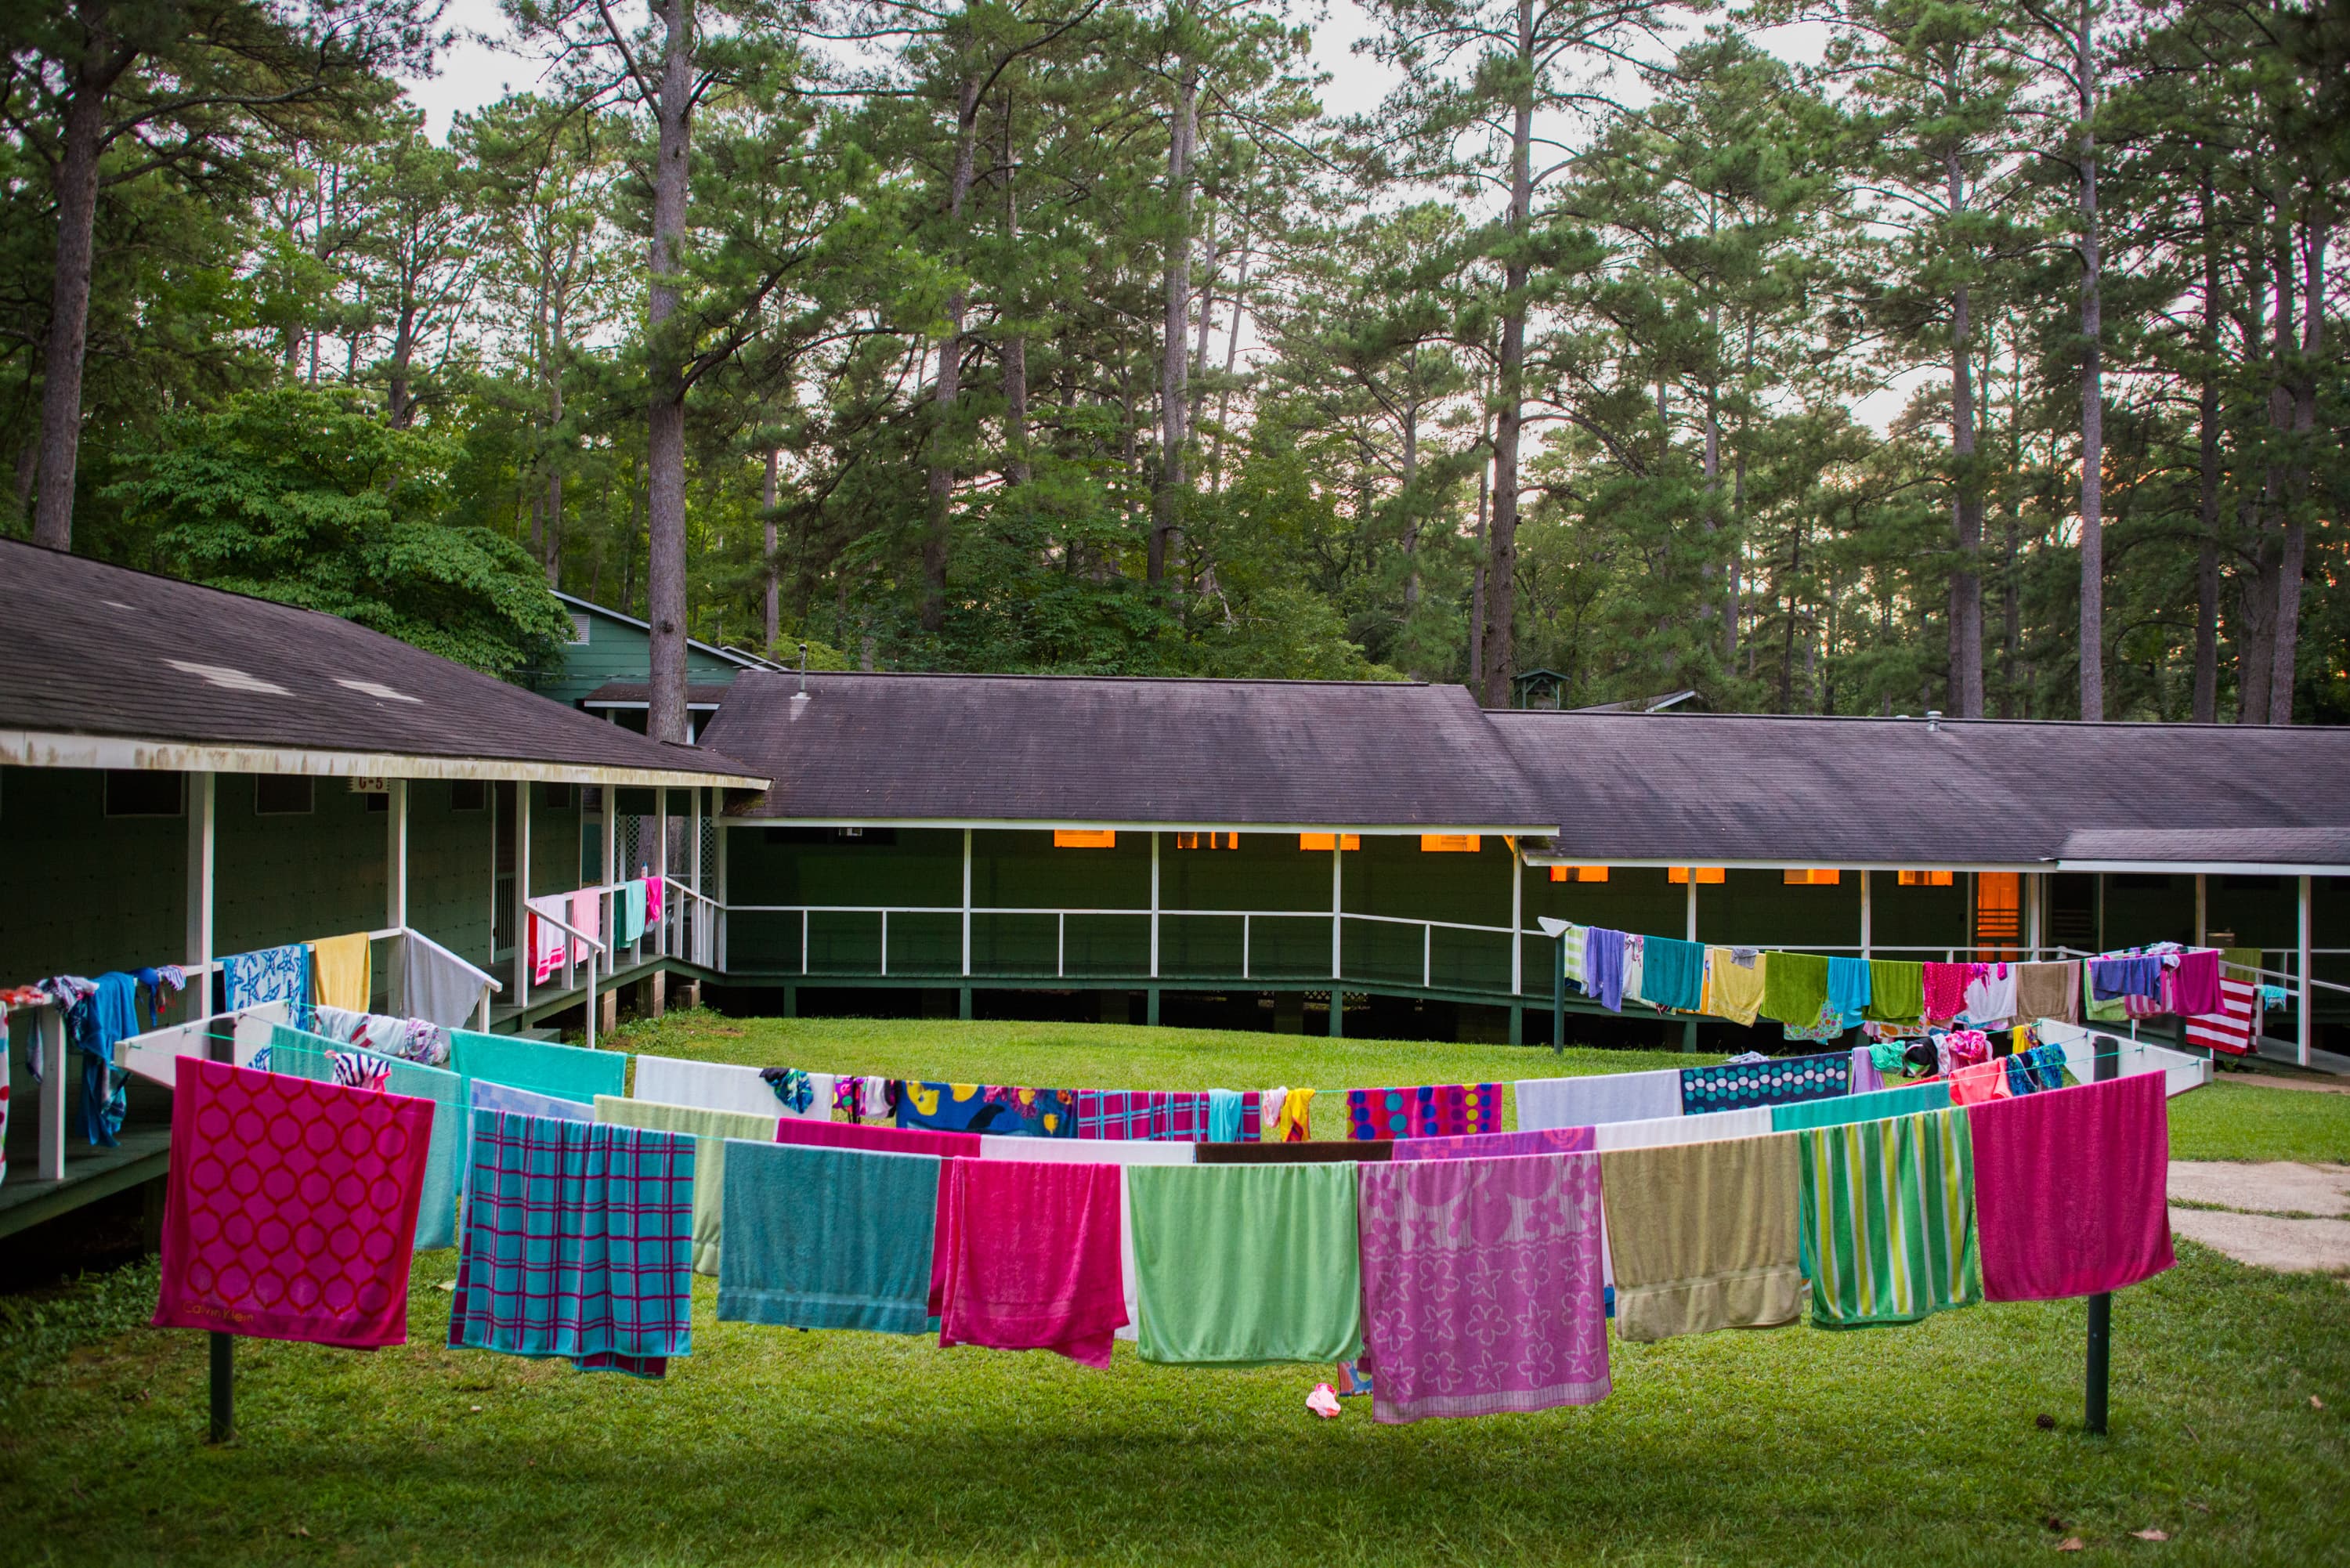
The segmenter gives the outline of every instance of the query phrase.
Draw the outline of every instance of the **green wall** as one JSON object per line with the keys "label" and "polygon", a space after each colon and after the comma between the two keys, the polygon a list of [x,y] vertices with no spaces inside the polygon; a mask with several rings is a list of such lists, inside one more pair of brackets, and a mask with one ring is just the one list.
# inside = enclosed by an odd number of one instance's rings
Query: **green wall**
{"label": "green wall", "polygon": [[[587,617],[589,637],[586,644],[566,644],[561,648],[562,665],[556,670],[536,672],[531,681],[533,691],[570,706],[611,680],[648,680],[650,672],[650,634],[646,629],[597,611],[566,604],[566,609]],[[731,683],[742,667],[690,644],[687,650],[688,683]]]}

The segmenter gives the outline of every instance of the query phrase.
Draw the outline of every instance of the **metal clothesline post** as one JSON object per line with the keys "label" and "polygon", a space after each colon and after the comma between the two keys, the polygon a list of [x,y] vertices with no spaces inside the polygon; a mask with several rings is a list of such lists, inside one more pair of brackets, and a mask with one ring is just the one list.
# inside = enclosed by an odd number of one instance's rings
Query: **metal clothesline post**
{"label": "metal clothesline post", "polygon": [[[2090,1435],[2104,1436],[2107,1432],[2112,1293],[2100,1292],[2088,1297],[2085,1355],[2085,1428]],[[2096,1053],[2092,1072],[2093,1082],[2109,1080],[2119,1075],[2118,1053]]]}
{"label": "metal clothesline post", "polygon": [[[234,1435],[234,1337],[226,1332],[215,1330],[209,1333],[208,1354],[209,1390],[209,1440],[215,1445],[227,1443]],[[215,1036],[207,1040],[206,1057],[215,1063],[234,1062],[233,1042]]]}

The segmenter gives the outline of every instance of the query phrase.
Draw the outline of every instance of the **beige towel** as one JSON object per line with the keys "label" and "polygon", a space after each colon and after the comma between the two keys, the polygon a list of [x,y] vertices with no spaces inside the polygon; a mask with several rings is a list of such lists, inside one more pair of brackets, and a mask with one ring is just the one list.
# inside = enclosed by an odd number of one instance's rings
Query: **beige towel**
{"label": "beige towel", "polygon": [[2020,1022],[2046,1018],[2064,1022],[2078,1022],[2082,989],[2079,961],[2017,964],[2017,1016]]}
{"label": "beige towel", "polygon": [[715,1277],[720,1269],[725,1139],[732,1137],[771,1143],[775,1139],[780,1115],[759,1116],[743,1112],[709,1110],[599,1095],[595,1097],[596,1118],[599,1123],[696,1136],[691,1238],[692,1272]]}
{"label": "beige towel", "polygon": [[1764,959],[1750,949],[1750,961],[1742,966],[1737,962],[1734,949],[1711,946],[1706,950],[1702,996],[1699,1011],[1750,1027],[1754,1024],[1762,1003],[1765,976]]}
{"label": "beige towel", "polygon": [[362,931],[312,942],[317,1003],[357,1012],[369,1012],[371,990],[370,942],[369,933]]}
{"label": "beige towel", "polygon": [[1724,1328],[1772,1326],[1794,1322],[1800,1312],[1803,1284],[1798,1254],[1800,1181],[1796,1132],[1754,1137],[1622,1150],[1601,1154],[1604,1202],[1613,1265],[1617,1333],[1628,1341],[1650,1341]]}

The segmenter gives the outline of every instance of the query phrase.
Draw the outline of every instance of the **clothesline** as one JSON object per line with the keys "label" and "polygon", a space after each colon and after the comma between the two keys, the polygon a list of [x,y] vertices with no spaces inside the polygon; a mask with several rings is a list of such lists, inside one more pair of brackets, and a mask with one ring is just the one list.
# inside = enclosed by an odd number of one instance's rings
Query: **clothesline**
{"label": "clothesline", "polygon": [[[250,1325],[225,1283],[259,1262],[291,1279],[324,1265],[309,1256],[250,1259],[193,1218],[213,1198],[176,1179],[200,1158],[234,1189],[237,1168],[316,1144],[314,1122],[379,1134],[351,1170],[402,1200],[332,1220],[401,1244],[364,1248],[369,1275],[296,1322],[268,1318],[259,1333],[331,1344],[398,1344],[405,1337],[406,1257],[449,1199],[426,1196],[427,1170],[464,1154],[463,1251],[448,1343],[656,1376],[691,1347],[691,1273],[718,1275],[720,1321],[940,1334],[940,1345],[1046,1349],[1097,1366],[1114,1333],[1131,1333],[1144,1359],[1178,1365],[1356,1361],[1368,1368],[1378,1418],[1388,1422],[1596,1402],[1611,1391],[1606,1318],[1629,1341],[1796,1321],[1835,1328],[1895,1324],[1988,1300],[2034,1300],[2116,1289],[2169,1267],[2162,1083],[2144,1073],[1971,1106],[1911,1108],[1910,1087],[1774,1108],[1763,1131],[1730,1137],[1705,1127],[1751,1111],[1679,1117],[1680,1138],[1630,1145],[1602,1125],[1542,1134],[1545,1152],[1486,1153],[1524,1133],[1393,1142],[1387,1159],[1291,1162],[1278,1145],[1242,1164],[1204,1163],[1221,1146],[1074,1141],[921,1131],[669,1106],[603,1093],[547,1116],[484,1103],[491,1074],[553,1082],[566,1048],[527,1041],[452,1066],[474,1068],[463,1132],[449,1125],[452,1101],[401,1094],[390,1062],[346,1085],[341,1051],[277,1028],[266,1074],[204,1061],[181,1075],[196,1136],[177,1140],[159,1325]],[[1458,1293],[1471,1274],[1501,1282],[1496,1298]],[[205,1117],[212,1103],[234,1103],[251,1116]]]}

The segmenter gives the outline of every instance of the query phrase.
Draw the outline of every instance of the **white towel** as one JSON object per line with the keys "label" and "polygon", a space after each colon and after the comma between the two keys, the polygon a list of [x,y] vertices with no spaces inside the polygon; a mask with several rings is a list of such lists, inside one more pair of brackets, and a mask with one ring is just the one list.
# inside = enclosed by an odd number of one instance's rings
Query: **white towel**
{"label": "white towel", "polygon": [[1666,1070],[1518,1081],[1515,1086],[1518,1130],[1542,1130],[1679,1116],[1681,1109],[1679,1071]]}
{"label": "white towel", "polygon": [[1980,1028],[2005,1023],[2014,1016],[2017,1009],[2018,975],[2016,965],[2002,962],[1986,965],[1986,972],[1970,981],[1964,992],[1965,1023]]}
{"label": "white towel", "polygon": [[631,1097],[639,1100],[705,1109],[814,1120],[831,1120],[835,1075],[816,1073],[808,1074],[813,1095],[806,1110],[795,1111],[785,1107],[757,1068],[729,1064],[691,1061],[641,1054],[636,1056],[636,1076]]}
{"label": "white towel", "polygon": [[1136,1165],[1194,1164],[1195,1145],[1190,1142],[1097,1139],[1053,1139],[1003,1137],[983,1137],[980,1150],[983,1159],[1042,1161],[1089,1164],[1115,1164],[1120,1167],[1121,1280],[1128,1324],[1116,1331],[1116,1337],[1132,1341],[1138,1337],[1139,1299],[1133,1238],[1127,1196],[1125,1168]]}
{"label": "white towel", "polygon": [[1768,1135],[1773,1130],[1771,1112],[1767,1106],[1595,1126],[1595,1147],[1601,1152],[1707,1141],[1718,1141]]}

